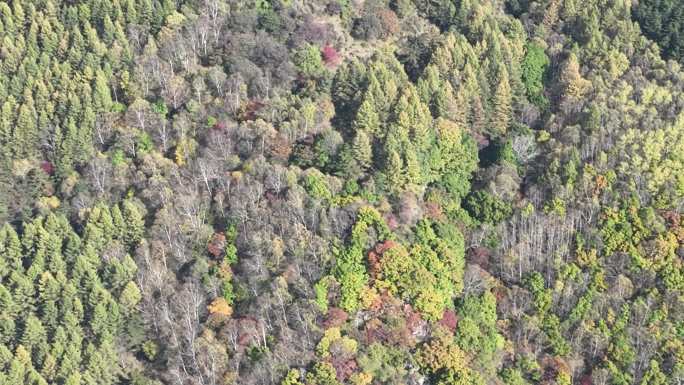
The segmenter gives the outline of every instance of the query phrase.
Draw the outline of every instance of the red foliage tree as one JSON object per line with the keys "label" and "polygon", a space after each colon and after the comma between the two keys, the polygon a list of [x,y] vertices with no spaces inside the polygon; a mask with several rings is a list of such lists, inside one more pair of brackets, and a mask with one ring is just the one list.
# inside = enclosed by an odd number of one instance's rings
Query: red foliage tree
{"label": "red foliage tree", "polygon": [[345,311],[341,309],[336,307],[329,308],[329,310],[323,323],[324,328],[326,329],[334,327],[339,327],[347,321],[348,315]]}
{"label": "red foliage tree", "polygon": [[224,234],[219,232],[214,234],[211,239],[207,247],[209,253],[216,258],[222,257],[226,244],[226,238]]}
{"label": "red foliage tree", "polygon": [[212,127],[213,129],[222,131],[226,130],[227,126],[226,122],[224,121],[217,121]]}
{"label": "red foliage tree", "polygon": [[448,309],[446,310],[445,310],[443,315],[439,323],[441,325],[452,332],[452,334],[456,330],[458,322],[458,318],[453,310]]}
{"label": "red foliage tree", "polygon": [[341,59],[340,55],[335,48],[328,44],[323,47],[322,52],[323,60],[328,67],[334,67],[340,63]]}
{"label": "red foliage tree", "polygon": [[468,255],[469,261],[479,266],[483,269],[487,270],[489,267],[489,259],[491,254],[490,250],[484,247],[474,247],[468,250]]}
{"label": "red foliage tree", "polygon": [[592,385],[592,378],[591,373],[588,373],[581,377],[580,384],[581,385]]}
{"label": "red foliage tree", "polygon": [[336,377],[339,382],[344,383],[356,370],[358,366],[355,359],[350,359],[340,358],[334,357],[331,363],[336,372]]}
{"label": "red foliage tree", "polygon": [[490,143],[489,139],[485,136],[477,132],[474,132],[471,134],[477,143],[478,147],[478,150],[480,150],[487,147]]}
{"label": "red foliage tree", "polygon": [[51,162],[47,161],[43,161],[42,163],[41,161],[40,167],[46,174],[51,175],[53,174],[54,170],[54,166]]}
{"label": "red foliage tree", "polygon": [[385,221],[390,229],[393,230],[397,229],[399,225],[399,222],[397,218],[393,213],[389,213],[384,216]]}

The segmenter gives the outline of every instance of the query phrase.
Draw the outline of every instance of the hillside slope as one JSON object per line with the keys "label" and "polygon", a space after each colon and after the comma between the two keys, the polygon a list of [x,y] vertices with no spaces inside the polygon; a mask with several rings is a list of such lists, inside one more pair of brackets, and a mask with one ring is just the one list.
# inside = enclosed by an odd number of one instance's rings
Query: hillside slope
{"label": "hillside slope", "polygon": [[197,385],[240,384],[322,385],[417,384],[680,384],[684,379],[684,78],[676,39],[681,11],[668,1],[570,0],[365,0],[138,0],[12,0],[0,3],[0,220],[6,223],[0,229],[0,384]]}

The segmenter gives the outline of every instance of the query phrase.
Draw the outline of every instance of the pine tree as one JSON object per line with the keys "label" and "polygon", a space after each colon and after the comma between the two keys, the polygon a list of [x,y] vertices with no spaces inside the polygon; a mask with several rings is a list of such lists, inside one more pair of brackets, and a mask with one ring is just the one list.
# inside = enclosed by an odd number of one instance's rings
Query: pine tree
{"label": "pine tree", "polygon": [[336,72],[332,85],[331,96],[336,106],[336,115],[341,116],[341,123],[351,120],[351,115],[355,113],[364,94],[362,91],[365,86],[366,78],[366,68],[363,63],[356,59],[352,59],[351,62],[342,65]]}
{"label": "pine tree", "polygon": [[113,42],[115,38],[115,28],[114,24],[109,16],[105,16],[103,20],[103,42],[106,44],[111,45]]}
{"label": "pine tree", "polygon": [[16,34],[15,20],[13,16],[12,17],[12,12],[8,2],[2,2],[0,5],[0,12],[2,24],[9,37],[10,36]]}
{"label": "pine tree", "polygon": [[140,291],[136,284],[131,280],[124,288],[121,293],[119,298],[119,302],[123,309],[124,313],[130,313],[140,301],[142,296]]}
{"label": "pine tree", "polygon": [[42,226],[40,220],[36,220],[36,237],[33,242],[35,246],[31,260],[31,264],[27,271],[27,275],[32,279],[38,277],[45,269],[50,240],[50,235]]}
{"label": "pine tree", "polygon": [[36,345],[47,338],[46,330],[41,322],[37,317],[32,314],[29,314],[24,323],[23,332],[20,341],[21,344],[28,349]]}
{"label": "pine tree", "polygon": [[503,135],[507,132],[510,122],[512,113],[511,100],[511,90],[509,82],[508,73],[504,66],[500,66],[498,83],[493,101],[493,110],[491,122],[490,122],[492,129],[496,135]]}
{"label": "pine tree", "polygon": [[305,385],[300,381],[301,375],[301,374],[299,370],[295,369],[290,369],[292,370],[289,370],[286,376],[283,380],[280,385]]}
{"label": "pine tree", "polygon": [[138,24],[138,14],[135,3],[135,0],[123,0],[124,2],[124,8],[126,19],[127,24]]}
{"label": "pine tree", "polygon": [[73,170],[75,162],[76,153],[78,153],[78,149],[77,144],[79,140],[79,133],[74,120],[69,119],[66,126],[66,132],[64,132],[64,139],[58,144],[59,148],[57,159],[58,160],[57,167],[57,174],[63,178],[66,178]]}
{"label": "pine tree", "polygon": [[367,134],[366,130],[358,130],[354,139],[353,146],[353,152],[355,160],[364,171],[370,168],[372,164],[373,158],[372,148],[369,135]]}
{"label": "pine tree", "polygon": [[[107,240],[100,227],[93,221],[89,221],[86,225],[83,238],[84,248],[91,248],[95,254],[103,250],[107,243]],[[93,261],[95,264],[96,260]]]}
{"label": "pine tree", "polygon": [[70,64],[75,68],[81,68],[81,65],[80,65],[85,53],[85,41],[81,32],[77,27],[72,28],[70,35],[71,37],[71,43],[68,49],[68,59]]}
{"label": "pine tree", "polygon": [[69,374],[65,382],[65,385],[78,385],[82,384],[82,375],[78,372],[74,371]]}
{"label": "pine tree", "polygon": [[6,379],[8,384],[24,384],[27,368],[30,364],[30,354],[23,346],[19,345],[16,350],[15,357],[10,364]]}
{"label": "pine tree", "polygon": [[80,252],[82,241],[75,232],[70,231],[66,234],[64,244],[65,242],[64,253],[65,261],[69,263],[73,263]]}
{"label": "pine tree", "polygon": [[651,360],[650,364],[648,369],[642,378],[640,385],[664,385],[668,384],[668,379],[666,375],[661,371],[658,362],[655,360]]}
{"label": "pine tree", "polygon": [[401,67],[396,68],[392,71],[389,70],[386,64],[377,59],[372,64],[369,72],[367,89],[364,98],[369,96],[375,104],[375,109],[380,117],[380,121],[384,123],[388,120],[392,111],[392,106],[395,102],[399,94],[400,81],[399,77],[406,76]]}
{"label": "pine tree", "polygon": [[429,147],[431,139],[431,130],[432,118],[428,107],[419,98],[415,87],[409,84],[393,109],[396,117],[395,124],[399,126],[399,130],[407,132],[409,140],[421,154],[425,153]]}
{"label": "pine tree", "polygon": [[9,282],[12,289],[12,296],[16,304],[20,307],[22,312],[26,309],[31,309],[35,300],[35,292],[33,284],[26,276],[15,271],[10,273]]}
{"label": "pine tree", "polygon": [[82,331],[79,326],[74,328],[69,328],[70,332],[70,339],[67,343],[64,353],[60,362],[58,373],[58,377],[71,378],[75,373],[80,372],[80,366],[82,359],[81,345],[83,337]]}
{"label": "pine tree", "polygon": [[402,190],[405,184],[405,177],[403,163],[401,157],[396,151],[392,150],[388,154],[387,163],[384,172],[387,181],[388,189],[393,192],[397,192]]}
{"label": "pine tree", "polygon": [[380,120],[378,114],[375,109],[375,104],[372,100],[372,96],[368,95],[361,104],[354,120],[353,127],[356,132],[361,131],[365,131],[367,135],[378,137],[382,134],[380,128]]}
{"label": "pine tree", "polygon": [[58,42],[58,36],[53,29],[49,18],[44,18],[39,21],[40,25],[40,33],[39,35],[42,51],[48,54],[53,54],[57,48]]}
{"label": "pine tree", "polygon": [[49,238],[47,242],[46,259],[47,270],[55,274],[66,271],[66,263],[62,255],[62,241],[61,237],[57,234],[49,233]]}
{"label": "pine tree", "polygon": [[[18,310],[10,292],[7,288],[0,283],[0,306],[3,310],[3,313],[12,316],[16,314]],[[4,333],[0,333],[0,337],[9,336]],[[7,343],[4,340],[3,343]]]}
{"label": "pine tree", "polygon": [[32,104],[32,100],[27,100],[19,108],[15,129],[12,140],[12,147],[16,158],[28,158],[35,154],[35,149],[37,149],[36,114]]}
{"label": "pine tree", "polygon": [[124,239],[128,247],[135,247],[142,238],[144,233],[144,218],[138,207],[130,200],[124,200],[122,204],[122,212],[126,225]]}
{"label": "pine tree", "polygon": [[423,185],[425,181],[423,170],[417,154],[412,145],[405,149],[404,156],[405,156],[406,172],[406,182],[411,185],[419,192],[420,190],[419,186]]}
{"label": "pine tree", "polygon": [[113,227],[112,230],[113,232],[112,237],[116,239],[122,240],[124,235],[124,230],[126,226],[123,216],[119,207],[119,205],[113,205],[111,209],[111,215]]}
{"label": "pine tree", "polygon": [[41,376],[47,381],[54,382],[55,378],[56,371],[58,364],[57,359],[52,354],[48,353],[44,359],[42,367],[40,371]]}
{"label": "pine tree", "polygon": [[92,222],[101,230],[106,242],[110,242],[112,239],[116,231],[114,227],[113,219],[110,213],[109,207],[105,203],[100,203],[93,209],[89,218],[89,222],[93,221]]}
{"label": "pine tree", "polygon": [[482,100],[478,94],[472,100],[470,115],[470,125],[475,133],[483,133],[486,126],[487,121],[486,112],[483,105]]}
{"label": "pine tree", "polygon": [[105,112],[110,112],[112,105],[112,101],[108,82],[105,74],[102,70],[98,69],[96,73],[94,88],[94,104],[98,111]]}
{"label": "pine tree", "polygon": [[14,115],[14,111],[16,107],[15,100],[12,96],[9,96],[3,104],[0,110],[0,149],[4,149],[2,152],[2,156],[7,159],[11,155],[12,131],[12,118]]}
{"label": "pine tree", "polygon": [[151,0],[142,0],[138,2],[137,13],[139,16],[139,21],[145,25],[150,25],[154,19],[154,9]]}
{"label": "pine tree", "polygon": [[[432,109],[434,117],[442,117],[454,120],[458,114],[457,110],[463,106],[457,106],[456,97],[450,82],[445,82],[443,87],[436,90],[433,99]],[[465,118],[462,114],[461,119]]]}
{"label": "pine tree", "polygon": [[135,274],[137,270],[135,263],[129,255],[126,255],[121,261],[115,260],[110,261],[106,269],[107,273],[103,281],[112,291],[117,291],[126,285],[130,281],[135,278]]}
{"label": "pine tree", "polygon": [[107,309],[104,303],[99,303],[94,306],[89,317],[90,318],[88,324],[90,328],[95,336],[100,337],[109,332]]}
{"label": "pine tree", "polygon": [[[416,84],[416,88],[422,102],[429,106],[433,107],[434,101],[435,94],[443,87],[443,84],[448,82],[442,82],[439,75],[439,70],[435,64],[429,64],[425,69],[423,74]],[[434,107],[433,112],[435,111]]]}
{"label": "pine tree", "polygon": [[376,75],[377,70],[370,70],[368,77],[368,82],[367,89],[364,95],[364,101],[368,100],[368,101],[373,103],[372,108],[379,115],[379,120],[383,122],[387,120],[391,100],[388,100],[388,96],[382,86]]}
{"label": "pine tree", "polygon": [[17,26],[19,32],[23,31],[25,25],[27,24],[26,17],[22,3],[17,1],[18,2],[13,2],[13,6],[12,11],[13,15],[13,19]]}
{"label": "pine tree", "polygon": [[58,302],[60,298],[60,284],[55,280],[50,272],[44,272],[41,276],[38,285],[39,298],[40,308],[39,308],[41,320],[50,330],[54,330],[57,326],[59,321],[59,315]]}
{"label": "pine tree", "polygon": [[579,98],[587,91],[590,86],[590,82],[581,76],[579,62],[575,54],[571,52],[564,66],[560,76],[561,77],[561,81],[565,86],[564,94],[566,97]]}
{"label": "pine tree", "polygon": [[[11,272],[23,272],[22,256],[21,243],[18,235],[12,226],[7,223],[0,229],[0,253],[7,269],[5,276]],[[4,276],[3,275],[0,271],[0,276]]]}

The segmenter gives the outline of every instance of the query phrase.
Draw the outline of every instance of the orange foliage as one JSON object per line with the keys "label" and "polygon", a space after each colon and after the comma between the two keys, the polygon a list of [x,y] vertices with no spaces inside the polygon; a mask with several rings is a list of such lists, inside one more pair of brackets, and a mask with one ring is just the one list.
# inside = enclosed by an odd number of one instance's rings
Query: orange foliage
{"label": "orange foliage", "polygon": [[670,227],[679,227],[681,219],[680,215],[675,211],[665,211],[662,215],[662,217],[668,221],[669,228]]}
{"label": "orange foliage", "polygon": [[598,196],[608,185],[608,181],[606,177],[602,175],[596,175],[595,180],[594,196]]}
{"label": "orange foliage", "polygon": [[269,152],[271,156],[275,158],[286,162],[292,152],[292,144],[287,137],[281,134],[278,134],[273,138],[269,140]]}
{"label": "orange foliage", "polygon": [[207,307],[209,313],[213,315],[217,315],[229,317],[232,315],[232,308],[223,297],[218,297],[211,302]]}
{"label": "orange foliage", "polygon": [[240,121],[254,121],[257,117],[256,113],[266,105],[261,102],[255,100],[251,100],[243,106],[239,112],[238,119]]}
{"label": "orange foliage", "polygon": [[427,217],[428,217],[434,220],[439,221],[443,220],[445,217],[442,210],[441,206],[438,203],[434,202],[427,202],[425,205],[425,210]]}
{"label": "orange foliage", "polygon": [[546,357],[542,362],[543,370],[542,381],[546,383],[551,383],[557,378],[560,373],[571,373],[570,369],[566,361],[559,357]]}
{"label": "orange foliage", "polygon": [[380,272],[381,266],[382,255],[388,250],[396,246],[396,242],[391,240],[387,240],[387,241],[379,243],[375,246],[375,248],[368,253],[368,261],[370,273],[371,277],[376,277],[379,272]]}
{"label": "orange foliage", "polygon": [[378,15],[384,30],[385,30],[387,35],[395,35],[399,30],[399,21],[397,16],[394,11],[388,9],[384,9],[379,11]]}

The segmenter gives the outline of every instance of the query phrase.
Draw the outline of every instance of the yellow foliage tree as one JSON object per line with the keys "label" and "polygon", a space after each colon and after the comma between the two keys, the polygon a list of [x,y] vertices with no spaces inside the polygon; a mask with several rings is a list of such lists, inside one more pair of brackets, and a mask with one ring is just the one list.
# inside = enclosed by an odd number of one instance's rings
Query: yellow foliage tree
{"label": "yellow foliage tree", "polygon": [[214,315],[218,315],[228,317],[232,315],[233,310],[232,308],[223,297],[218,297],[211,302],[207,307],[210,314]]}
{"label": "yellow foliage tree", "polygon": [[420,366],[428,370],[432,373],[437,373],[442,370],[446,370],[454,372],[461,372],[467,369],[469,360],[466,354],[459,346],[454,343],[450,334],[439,328],[431,340],[422,346],[417,355],[417,360]]}
{"label": "yellow foliage tree", "polygon": [[561,74],[561,80],[565,87],[565,96],[577,98],[581,97],[588,90],[591,85],[590,82],[582,77],[580,71],[580,67],[578,59],[575,54],[570,54]]}

